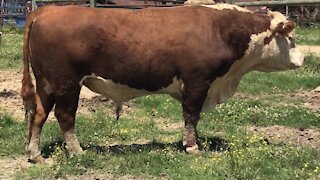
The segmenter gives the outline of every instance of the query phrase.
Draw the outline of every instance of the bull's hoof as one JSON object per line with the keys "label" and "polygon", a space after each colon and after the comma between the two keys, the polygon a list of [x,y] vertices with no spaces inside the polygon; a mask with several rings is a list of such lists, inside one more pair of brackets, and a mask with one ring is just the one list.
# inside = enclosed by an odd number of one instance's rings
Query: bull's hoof
{"label": "bull's hoof", "polygon": [[187,147],[186,146],[186,151],[187,153],[197,155],[195,154],[200,154],[200,149],[199,151],[198,145],[193,145],[195,146]]}
{"label": "bull's hoof", "polygon": [[85,152],[82,148],[80,149],[72,150],[68,149],[68,150],[70,157],[78,156],[81,155],[85,154]]}
{"label": "bull's hoof", "polygon": [[73,146],[68,146],[67,144],[66,148],[69,153],[70,156],[73,156],[85,154],[85,152],[79,144],[78,142],[75,143],[71,145]]}
{"label": "bull's hoof", "polygon": [[36,164],[38,163],[43,164],[46,162],[45,157],[44,159],[41,155],[37,155],[39,156],[31,157],[28,159],[28,162]]}

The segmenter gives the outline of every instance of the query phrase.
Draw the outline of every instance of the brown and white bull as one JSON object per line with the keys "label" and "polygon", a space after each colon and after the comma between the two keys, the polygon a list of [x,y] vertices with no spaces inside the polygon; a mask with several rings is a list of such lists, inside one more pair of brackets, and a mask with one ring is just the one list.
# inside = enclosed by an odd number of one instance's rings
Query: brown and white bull
{"label": "brown and white bull", "polygon": [[[283,15],[277,12],[271,12],[267,15],[257,15],[250,12],[241,12],[238,7],[221,8],[197,6],[189,6],[170,8],[153,8],[140,10],[110,9],[98,9],[72,6],[62,7],[49,6],[38,9],[28,17],[24,34],[24,68],[21,94],[24,101],[28,125],[27,148],[32,162],[43,162],[39,146],[41,128],[51,110],[55,104],[55,113],[63,133],[69,152],[76,154],[83,152],[74,132],[75,116],[78,104],[80,90],[83,85],[100,94],[112,99],[119,104],[130,99],[144,95],[161,93],[168,94],[181,102],[185,124],[183,142],[187,152],[193,153],[198,151],[196,126],[200,117],[200,112],[211,108],[229,98],[234,94],[240,80],[244,74],[254,70],[269,72],[296,68],[302,66],[304,58],[300,51],[295,46],[293,34],[294,24],[286,19]],[[32,67],[36,82],[36,89],[32,84],[29,68],[29,61]]]}

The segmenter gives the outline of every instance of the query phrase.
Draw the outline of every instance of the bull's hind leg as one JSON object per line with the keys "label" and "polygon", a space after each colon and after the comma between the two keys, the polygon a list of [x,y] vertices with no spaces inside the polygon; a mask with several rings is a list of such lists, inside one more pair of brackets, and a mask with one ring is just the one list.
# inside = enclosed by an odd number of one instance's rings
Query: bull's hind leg
{"label": "bull's hind leg", "polygon": [[35,95],[36,105],[35,115],[34,118],[29,119],[28,125],[27,140],[27,144],[26,148],[29,154],[29,161],[32,162],[36,163],[41,162],[39,163],[44,162],[44,158],[41,156],[41,152],[39,149],[40,137],[41,129],[47,118],[49,113],[53,107],[54,105],[54,99],[53,95],[50,90],[50,86],[47,81],[43,80],[38,80],[36,85],[37,87],[37,91]]}
{"label": "bull's hind leg", "polygon": [[58,120],[64,136],[69,153],[74,154],[80,154],[84,153],[79,143],[75,134],[74,126],[75,124],[75,115],[77,110],[80,91],[80,86],[76,86],[72,88],[68,88],[68,90],[64,90],[64,93],[56,96],[55,97],[56,104],[55,109],[55,116],[56,116]]}

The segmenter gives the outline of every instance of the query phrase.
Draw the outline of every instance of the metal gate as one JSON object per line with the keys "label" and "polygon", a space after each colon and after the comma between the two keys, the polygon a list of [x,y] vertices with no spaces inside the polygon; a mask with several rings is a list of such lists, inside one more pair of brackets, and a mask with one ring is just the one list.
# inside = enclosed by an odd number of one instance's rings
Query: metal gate
{"label": "metal gate", "polygon": [[0,32],[2,31],[2,27],[4,23],[12,24],[16,27],[20,28],[24,27],[26,15],[27,10],[26,9],[27,0],[1,0],[0,13]]}

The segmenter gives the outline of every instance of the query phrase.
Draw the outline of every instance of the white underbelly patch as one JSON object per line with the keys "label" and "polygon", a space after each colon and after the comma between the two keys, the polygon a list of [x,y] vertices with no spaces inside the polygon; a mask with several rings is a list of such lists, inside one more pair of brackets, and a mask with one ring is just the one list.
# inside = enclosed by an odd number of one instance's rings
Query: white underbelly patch
{"label": "white underbelly patch", "polygon": [[118,83],[116,83],[110,79],[105,79],[101,77],[94,75],[84,76],[80,82],[80,86],[84,85],[90,89],[91,90],[115,101],[123,102],[138,97],[151,94],[168,94],[176,98],[180,98],[181,96],[181,92],[183,89],[183,84],[182,80],[179,80],[175,77],[172,84],[157,91],[149,91],[141,89],[137,89],[129,87],[129,86]]}

